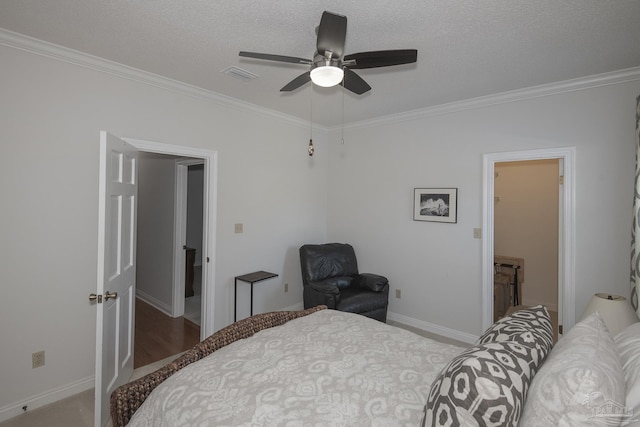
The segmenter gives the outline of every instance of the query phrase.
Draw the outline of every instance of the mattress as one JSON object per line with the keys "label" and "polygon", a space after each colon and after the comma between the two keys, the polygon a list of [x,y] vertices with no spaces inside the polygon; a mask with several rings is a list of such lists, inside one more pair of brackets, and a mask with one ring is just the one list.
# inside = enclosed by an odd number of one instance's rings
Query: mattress
{"label": "mattress", "polygon": [[273,328],[262,330],[249,338],[237,341],[182,369],[166,380],[153,391],[131,419],[129,426],[414,426],[419,426],[431,384],[441,369],[465,348],[438,342],[360,315],[330,310],[322,310]]}

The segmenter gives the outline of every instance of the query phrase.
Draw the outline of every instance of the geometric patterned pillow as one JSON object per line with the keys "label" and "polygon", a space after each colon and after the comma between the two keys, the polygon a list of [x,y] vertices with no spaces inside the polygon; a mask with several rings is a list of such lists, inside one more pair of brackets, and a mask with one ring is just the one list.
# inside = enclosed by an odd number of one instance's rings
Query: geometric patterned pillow
{"label": "geometric patterned pillow", "polygon": [[531,347],[509,341],[480,344],[467,350],[452,360],[442,371],[432,385],[428,398],[425,410],[424,426],[463,426],[470,425],[493,426],[514,426],[519,421],[529,386],[538,367],[540,358],[531,359]]}
{"label": "geometric patterned pillow", "polygon": [[517,342],[526,346],[531,347],[531,357],[539,359],[537,363],[540,366],[553,346],[553,330],[550,317],[546,307],[542,305],[532,307],[518,310],[509,316],[504,317],[493,324],[478,340],[476,345],[491,342]]}
{"label": "geometric patterned pillow", "polygon": [[425,409],[424,425],[439,426],[474,425],[505,426],[515,425],[520,418],[530,383],[549,353],[553,345],[553,331],[549,314],[545,306],[540,305],[519,310],[495,322],[478,340],[475,346],[464,352],[450,362],[438,376],[432,385]]}

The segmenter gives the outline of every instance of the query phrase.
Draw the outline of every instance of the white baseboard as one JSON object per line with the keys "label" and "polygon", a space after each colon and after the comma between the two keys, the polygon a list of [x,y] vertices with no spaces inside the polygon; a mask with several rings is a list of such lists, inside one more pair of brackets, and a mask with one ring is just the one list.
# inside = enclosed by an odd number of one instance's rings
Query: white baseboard
{"label": "white baseboard", "polygon": [[390,320],[420,329],[432,333],[463,342],[471,344],[475,343],[479,337],[475,335],[462,332],[438,325],[423,321],[399,314],[391,312],[388,312],[387,317]]}
{"label": "white baseboard", "polygon": [[159,310],[168,316],[173,317],[172,310],[171,306],[148,294],[143,291],[136,289],[136,297],[148,304]]}
{"label": "white baseboard", "polygon": [[[30,397],[9,405],[0,408],[0,422],[4,421],[17,416],[27,411],[30,411],[51,403],[58,401],[93,388],[95,385],[95,378],[93,376],[80,380]],[[26,411],[22,408],[27,407]]]}

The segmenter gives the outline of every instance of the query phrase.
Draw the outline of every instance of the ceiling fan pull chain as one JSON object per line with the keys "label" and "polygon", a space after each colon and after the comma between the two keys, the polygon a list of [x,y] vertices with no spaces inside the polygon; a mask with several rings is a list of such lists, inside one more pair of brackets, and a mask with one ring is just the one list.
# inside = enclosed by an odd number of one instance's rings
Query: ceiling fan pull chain
{"label": "ceiling fan pull chain", "polygon": [[310,157],[313,156],[315,150],[313,145],[312,138],[313,126],[312,122],[313,102],[313,86],[311,86],[310,91],[310,136],[308,148],[308,154]]}
{"label": "ceiling fan pull chain", "polygon": [[341,142],[343,146],[344,144],[344,116],[345,112],[344,107],[344,91],[342,91],[342,117],[341,136]]}

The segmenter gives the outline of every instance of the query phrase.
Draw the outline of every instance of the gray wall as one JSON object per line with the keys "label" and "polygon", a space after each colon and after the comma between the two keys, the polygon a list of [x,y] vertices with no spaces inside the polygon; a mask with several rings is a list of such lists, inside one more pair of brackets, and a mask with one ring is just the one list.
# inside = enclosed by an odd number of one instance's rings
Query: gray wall
{"label": "gray wall", "polygon": [[172,314],[173,284],[174,214],[175,196],[175,157],[141,152],[139,156],[138,181],[138,204],[136,292],[144,300],[168,314]]}
{"label": "gray wall", "polygon": [[[279,278],[261,284],[256,296],[256,312],[279,309],[300,303],[302,296],[297,247],[306,242],[326,239],[327,154],[325,133],[318,131],[313,140],[319,150],[311,160],[306,153],[310,125],[279,114],[221,100],[215,96],[142,81],[137,75],[124,77],[18,49],[0,46],[0,62],[2,66],[0,113],[0,192],[7,202],[2,204],[0,267],[0,282],[5,293],[0,300],[2,350],[0,359],[0,419],[19,414],[25,401],[32,407],[94,386],[96,310],[86,297],[96,291],[97,257],[99,130],[107,130],[114,135],[218,151],[216,258],[214,262],[215,295],[214,324],[217,330],[233,321],[233,276],[261,269],[279,273]],[[46,351],[46,366],[31,370],[31,353],[41,350]],[[244,234],[234,234],[234,223],[244,223]],[[289,293],[283,293],[283,282],[289,283]]]}
{"label": "gray wall", "polygon": [[[557,93],[544,96],[513,98],[490,98],[483,103],[474,101],[346,128],[344,145],[339,143],[341,131],[337,130],[330,135],[328,226],[329,240],[354,242],[360,269],[387,275],[393,289],[402,288],[402,299],[391,298],[389,311],[429,324],[477,335],[481,333],[482,317],[482,241],[473,238],[473,229],[482,226],[482,200],[483,154],[571,146],[576,147],[576,224],[575,317],[579,317],[595,292],[607,292],[629,295],[630,235],[635,156],[635,99],[640,93],[640,80],[575,90],[570,86],[558,85]],[[412,221],[413,191],[415,187],[458,187],[458,224]]]}
{"label": "gray wall", "polygon": [[[393,288],[402,288],[402,300],[391,298],[390,311],[417,320],[471,334],[481,333],[481,241],[472,238],[473,228],[481,226],[483,153],[569,146],[577,146],[576,243],[576,311],[581,313],[594,291],[625,293],[629,286],[629,239],[634,163],[635,96],[640,93],[640,80],[578,90],[557,89],[559,93],[507,102],[500,99],[405,115],[397,118],[347,126],[344,146],[339,143],[341,131],[314,130],[315,157],[305,156],[310,124],[268,111],[126,73],[98,71],[94,65],[80,65],[0,45],[2,67],[0,113],[0,192],[4,197],[1,226],[0,281],[3,285],[0,366],[0,416],[17,415],[25,401],[41,403],[92,387],[95,356],[95,310],[86,297],[97,288],[98,132],[105,129],[115,135],[218,151],[218,162],[214,321],[216,330],[232,322],[233,276],[257,270],[278,272],[278,279],[265,282],[257,288],[256,313],[301,304],[302,297],[297,249],[303,242],[350,241],[356,248],[361,270],[388,275]],[[412,222],[413,187],[458,187],[458,224]],[[31,352],[46,350],[46,367],[31,370]],[[244,223],[244,234],[234,234],[234,223]],[[595,198],[607,210],[594,209]],[[282,283],[289,283],[289,293],[282,292]]]}

